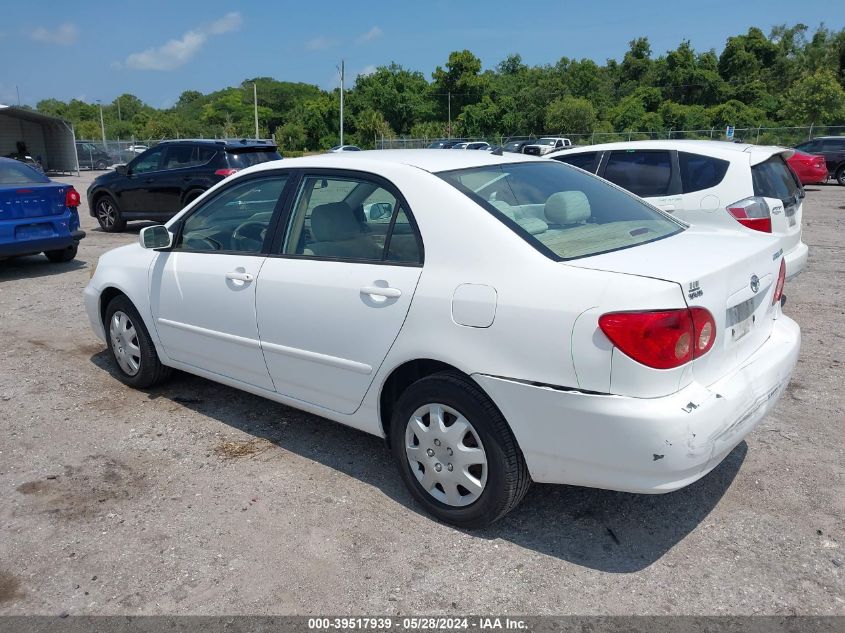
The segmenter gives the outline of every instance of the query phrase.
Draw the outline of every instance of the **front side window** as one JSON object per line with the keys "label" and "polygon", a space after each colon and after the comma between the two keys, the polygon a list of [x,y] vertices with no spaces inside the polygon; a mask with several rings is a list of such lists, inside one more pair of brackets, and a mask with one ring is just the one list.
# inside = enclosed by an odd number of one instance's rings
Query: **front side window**
{"label": "front side window", "polygon": [[277,203],[287,180],[287,175],[275,175],[267,177],[250,179],[231,186],[200,207],[185,220],[174,248],[181,250],[211,252],[260,253]]}
{"label": "front side window", "polygon": [[419,263],[419,251],[416,232],[400,202],[389,190],[375,182],[355,177],[331,177],[309,176],[304,178],[297,193],[283,250],[284,254],[319,258],[364,261]]}
{"label": "front side window", "polygon": [[142,173],[159,170],[163,152],[163,148],[156,148],[146,152],[146,153],[138,158],[132,165],[132,173]]}
{"label": "front side window", "polygon": [[707,156],[685,152],[678,153],[681,180],[683,193],[690,193],[717,186],[723,179],[729,166],[729,161],[719,159]]}
{"label": "front side window", "polygon": [[521,163],[479,167],[440,173],[441,177],[492,213],[537,249],[554,260],[568,260],[631,247],[664,238],[684,230],[684,225],[664,215],[638,199],[605,183],[600,179],[555,161],[547,161],[540,163]]}
{"label": "front side window", "polygon": [[604,178],[641,197],[651,197],[662,196],[670,194],[672,175],[671,156],[669,151],[649,151],[627,150],[611,152],[604,174]]}

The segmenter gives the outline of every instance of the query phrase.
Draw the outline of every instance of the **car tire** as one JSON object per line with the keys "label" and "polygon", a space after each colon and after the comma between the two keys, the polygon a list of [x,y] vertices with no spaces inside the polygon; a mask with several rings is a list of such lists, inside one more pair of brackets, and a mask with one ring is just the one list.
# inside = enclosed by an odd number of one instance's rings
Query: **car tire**
{"label": "car tire", "polygon": [[57,250],[45,251],[44,253],[50,262],[57,263],[63,263],[71,261],[76,257],[78,250],[78,244],[75,243],[65,248]]}
{"label": "car tire", "polygon": [[495,522],[517,506],[527,492],[531,480],[524,457],[503,415],[475,382],[457,371],[447,371],[425,377],[412,384],[403,392],[395,406],[390,429],[391,449],[402,479],[416,500],[432,515],[439,520],[461,528],[480,528]]}
{"label": "car tire", "polygon": [[95,203],[95,216],[102,230],[110,233],[123,231],[126,226],[126,221],[122,219],[121,213],[119,207],[113,198],[108,195],[103,195],[98,197]]}
{"label": "car tire", "polygon": [[835,177],[839,185],[845,186],[845,165],[840,166],[835,175]]}
{"label": "car tire", "polygon": [[97,161],[94,168],[97,170],[105,170],[109,167],[108,166],[106,162],[102,160],[98,161]]}
{"label": "car tire", "polygon": [[161,363],[148,331],[138,312],[130,300],[124,294],[111,299],[106,309],[104,321],[104,328],[108,349],[117,371],[117,376],[124,384],[139,389],[149,388],[164,381],[173,370]]}

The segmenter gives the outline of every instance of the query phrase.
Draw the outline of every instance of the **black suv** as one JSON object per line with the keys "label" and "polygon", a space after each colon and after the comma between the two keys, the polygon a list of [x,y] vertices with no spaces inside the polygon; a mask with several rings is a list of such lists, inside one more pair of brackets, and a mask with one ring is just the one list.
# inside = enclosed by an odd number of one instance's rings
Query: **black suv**
{"label": "black suv", "polygon": [[95,144],[87,141],[81,141],[76,143],[76,149],[79,167],[94,170],[104,170],[116,162],[111,155]]}
{"label": "black suv", "polygon": [[139,155],[126,165],[118,165],[114,171],[97,177],[88,189],[87,196],[91,216],[96,218],[104,231],[115,232],[124,230],[127,220],[145,220],[166,221],[209,188],[239,170],[259,163],[281,159],[276,146],[265,141],[244,139],[235,141],[211,140],[179,140],[162,142]]}
{"label": "black suv", "polygon": [[804,143],[797,145],[795,149],[811,154],[820,155],[824,156],[829,174],[835,178],[839,184],[845,186],[845,136],[826,136],[824,137],[818,137]]}

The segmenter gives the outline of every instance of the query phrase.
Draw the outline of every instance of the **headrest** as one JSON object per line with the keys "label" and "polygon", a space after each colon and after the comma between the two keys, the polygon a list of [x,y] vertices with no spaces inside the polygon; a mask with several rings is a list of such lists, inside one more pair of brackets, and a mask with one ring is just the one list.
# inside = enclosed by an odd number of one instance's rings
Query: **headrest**
{"label": "headrest", "polygon": [[586,195],[580,191],[564,191],[554,193],[546,200],[544,212],[550,223],[566,226],[580,223],[588,220],[591,214],[590,205]]}
{"label": "headrest", "polygon": [[331,242],[349,240],[361,234],[361,228],[354,216],[352,208],[346,202],[336,202],[317,206],[311,212],[311,231],[314,242],[330,241]]}

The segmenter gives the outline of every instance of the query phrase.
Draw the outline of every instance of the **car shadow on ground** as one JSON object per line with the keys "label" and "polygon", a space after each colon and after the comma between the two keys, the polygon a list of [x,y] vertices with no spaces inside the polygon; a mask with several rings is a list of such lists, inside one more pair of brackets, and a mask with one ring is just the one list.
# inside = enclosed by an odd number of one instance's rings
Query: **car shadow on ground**
{"label": "car shadow on ground", "polygon": [[[717,504],[734,479],[746,456],[748,446],[743,441],[715,470],[701,480],[681,490],[664,495],[641,495],[571,486],[534,484],[519,507],[489,528],[468,532],[473,537],[491,540],[502,539],[531,550],[600,571],[615,573],[636,572],[654,563],[698,526]],[[374,436],[217,383],[176,371],[168,382],[148,392],[149,399],[164,398],[222,423],[350,476],[378,489],[393,500],[414,512],[424,513],[400,480],[385,442]],[[116,376],[107,352],[103,351],[90,357],[97,367]]]}
{"label": "car shadow on ground", "polygon": [[0,260],[0,283],[11,280],[28,279],[62,274],[71,271],[87,268],[88,262],[77,258],[69,262],[59,263],[50,262],[43,253],[21,257],[16,257],[5,260]]}
{"label": "car shadow on ground", "polygon": [[119,235],[122,233],[139,234],[142,229],[151,226],[164,223],[165,222],[143,221],[138,221],[134,222],[129,222],[123,230],[118,233],[109,233],[103,230],[100,226],[95,224],[93,228],[85,230],[95,233],[107,235]]}

